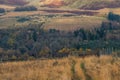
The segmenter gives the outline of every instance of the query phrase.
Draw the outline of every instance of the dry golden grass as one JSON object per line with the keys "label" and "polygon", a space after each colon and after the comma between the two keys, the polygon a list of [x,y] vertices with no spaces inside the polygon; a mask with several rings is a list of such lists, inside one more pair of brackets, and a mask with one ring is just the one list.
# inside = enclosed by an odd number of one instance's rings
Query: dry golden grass
{"label": "dry golden grass", "polygon": [[0,63],[0,80],[88,80],[86,79],[93,80],[120,80],[120,58],[118,58],[116,59],[110,56],[102,56],[99,58],[92,56],[94,57],[87,57],[83,59],[84,58],[70,57],[61,59],[41,60],[28,61],[18,62],[12,62]]}
{"label": "dry golden grass", "polygon": [[102,16],[106,15],[110,12],[112,12],[116,14],[120,14],[120,8],[106,8],[98,10],[95,11],[99,12],[98,16]]}
{"label": "dry golden grass", "polygon": [[10,9],[14,9],[16,7],[14,6],[4,5],[0,4],[0,8],[4,8],[10,10]]}

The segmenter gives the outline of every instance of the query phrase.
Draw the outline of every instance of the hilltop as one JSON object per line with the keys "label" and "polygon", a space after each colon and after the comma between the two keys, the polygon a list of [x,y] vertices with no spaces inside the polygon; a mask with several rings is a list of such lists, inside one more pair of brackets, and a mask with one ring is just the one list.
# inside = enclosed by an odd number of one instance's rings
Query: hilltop
{"label": "hilltop", "polygon": [[0,4],[15,5],[23,5],[21,6],[26,5],[34,5],[38,7],[47,7],[52,8],[50,7],[55,8],[60,8],[75,9],[85,9],[96,10],[106,8],[119,8],[120,7],[119,3],[120,5],[120,1],[118,0],[0,0]]}
{"label": "hilltop", "polygon": [[109,8],[115,8],[120,7],[119,3],[120,5],[120,1],[116,0],[63,0],[65,1],[61,0],[43,0],[45,1],[40,1],[42,2],[44,6],[51,7],[55,7],[70,8],[85,9],[92,9],[97,10],[95,9]]}

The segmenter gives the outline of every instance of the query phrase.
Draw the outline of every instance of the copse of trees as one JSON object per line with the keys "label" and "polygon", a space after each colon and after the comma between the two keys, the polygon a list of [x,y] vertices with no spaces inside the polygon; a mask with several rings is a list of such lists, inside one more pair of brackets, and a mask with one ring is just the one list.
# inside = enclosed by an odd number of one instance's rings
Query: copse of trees
{"label": "copse of trees", "polygon": [[97,40],[104,39],[106,35],[105,29],[102,27],[101,28],[97,28],[90,30],[81,29],[74,31],[74,35],[77,37],[81,37],[82,40]]}
{"label": "copse of trees", "polygon": [[4,8],[0,8],[0,13],[5,13],[5,9]]}
{"label": "copse of trees", "polygon": [[16,7],[14,11],[37,11],[37,8],[34,6],[26,6],[22,7]]}
{"label": "copse of trees", "polygon": [[30,20],[30,18],[25,17],[21,17],[16,21],[21,22],[25,22]]}
{"label": "copse of trees", "polygon": [[109,12],[108,17],[109,20],[114,21],[120,22],[120,15],[115,14],[111,12]]}
{"label": "copse of trees", "polygon": [[99,56],[100,54],[102,55],[103,53],[108,55],[115,51],[120,50],[120,36],[119,38],[120,30],[120,24],[117,24],[117,22],[113,23],[111,21],[109,22],[103,22],[101,26],[101,27],[96,28],[89,30],[83,29],[79,29],[72,32],[66,32],[53,29],[48,30],[44,30],[41,26],[45,23],[37,24],[29,24],[29,26],[25,27],[10,29],[0,29],[0,59],[2,59],[2,61],[11,60],[24,60],[36,58],[56,58],[65,57],[70,55],[77,56],[83,56],[95,55]]}

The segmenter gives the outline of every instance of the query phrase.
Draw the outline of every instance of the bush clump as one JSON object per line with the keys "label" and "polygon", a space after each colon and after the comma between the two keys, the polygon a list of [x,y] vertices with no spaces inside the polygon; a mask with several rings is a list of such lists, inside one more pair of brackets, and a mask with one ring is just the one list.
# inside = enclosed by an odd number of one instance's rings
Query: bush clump
{"label": "bush clump", "polygon": [[5,13],[5,9],[4,8],[0,8],[0,13]]}
{"label": "bush clump", "polygon": [[31,19],[26,17],[22,17],[17,20],[19,22],[25,22],[30,20]]}
{"label": "bush clump", "polygon": [[37,11],[37,8],[34,6],[26,6],[22,7],[16,7],[14,11]]}

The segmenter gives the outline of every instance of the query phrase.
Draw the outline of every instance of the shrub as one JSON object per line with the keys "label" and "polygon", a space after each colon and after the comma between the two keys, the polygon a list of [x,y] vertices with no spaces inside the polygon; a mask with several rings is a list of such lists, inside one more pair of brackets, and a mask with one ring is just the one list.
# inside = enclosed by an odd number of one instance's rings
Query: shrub
{"label": "shrub", "polygon": [[37,8],[33,6],[26,6],[22,7],[16,7],[14,11],[37,11]]}
{"label": "shrub", "polygon": [[0,13],[4,13],[5,11],[5,9],[4,8],[0,8]]}
{"label": "shrub", "polygon": [[109,12],[108,17],[108,19],[112,21],[116,21],[120,22],[120,15],[115,14],[111,12]]}
{"label": "shrub", "polygon": [[25,22],[30,20],[31,19],[26,17],[22,17],[17,20],[19,22]]}

